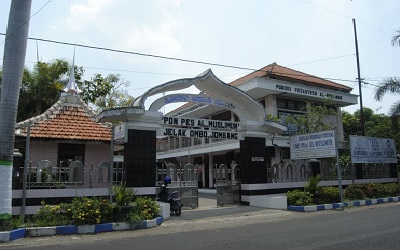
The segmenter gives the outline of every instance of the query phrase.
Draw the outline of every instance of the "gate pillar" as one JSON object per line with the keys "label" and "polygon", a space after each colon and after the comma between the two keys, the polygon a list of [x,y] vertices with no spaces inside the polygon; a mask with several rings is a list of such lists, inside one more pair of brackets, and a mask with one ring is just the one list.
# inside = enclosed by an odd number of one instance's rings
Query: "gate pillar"
{"label": "gate pillar", "polygon": [[246,137],[240,141],[240,149],[241,171],[241,183],[244,184],[267,183],[267,171],[265,159],[266,159],[266,138]]}
{"label": "gate pillar", "polygon": [[147,130],[128,129],[127,135],[128,139],[124,146],[124,168],[126,180],[125,180],[128,187],[154,187],[156,180],[155,175],[156,177],[156,132]]}

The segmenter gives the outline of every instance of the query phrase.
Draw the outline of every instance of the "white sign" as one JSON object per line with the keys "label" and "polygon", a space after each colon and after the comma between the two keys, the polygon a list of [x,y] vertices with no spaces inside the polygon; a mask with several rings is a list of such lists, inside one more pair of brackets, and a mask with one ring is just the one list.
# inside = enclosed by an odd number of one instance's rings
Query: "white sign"
{"label": "white sign", "polygon": [[263,162],[264,161],[264,157],[252,157],[252,161],[255,162],[253,161],[258,161]]}
{"label": "white sign", "polygon": [[201,138],[222,139],[239,139],[239,135],[237,132],[223,131],[203,130],[195,129],[179,128],[175,128],[163,127],[165,128],[158,129],[156,133],[157,136],[173,136],[182,137]]}
{"label": "white sign", "polygon": [[125,135],[125,123],[121,123],[123,124],[117,125],[114,128],[114,143],[119,144],[124,143]]}
{"label": "white sign", "polygon": [[335,134],[334,130],[329,130],[327,131],[323,131],[305,134],[299,135],[295,135],[290,137],[290,152],[292,160],[303,159],[317,158],[321,158],[336,157],[336,151]]}
{"label": "white sign", "polygon": [[381,138],[360,136],[356,136],[350,135],[351,162],[354,163],[397,163],[397,154],[395,142],[394,138]]}

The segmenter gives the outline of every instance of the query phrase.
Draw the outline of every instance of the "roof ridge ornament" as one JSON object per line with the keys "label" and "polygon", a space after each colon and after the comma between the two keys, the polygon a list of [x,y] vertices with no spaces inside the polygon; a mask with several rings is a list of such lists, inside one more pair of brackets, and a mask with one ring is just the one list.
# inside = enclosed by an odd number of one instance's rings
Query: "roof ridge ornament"
{"label": "roof ridge ornament", "polygon": [[73,60],[71,69],[70,74],[69,80],[66,86],[63,90],[64,92],[74,94],[78,94],[82,92],[79,88],[75,80],[74,70],[75,50],[75,46],[74,49]]}

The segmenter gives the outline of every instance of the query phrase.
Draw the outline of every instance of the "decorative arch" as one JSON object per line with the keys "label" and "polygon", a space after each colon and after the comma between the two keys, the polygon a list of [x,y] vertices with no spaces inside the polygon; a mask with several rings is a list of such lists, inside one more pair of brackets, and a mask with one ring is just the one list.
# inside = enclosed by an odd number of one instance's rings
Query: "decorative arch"
{"label": "decorative arch", "polygon": [[[192,86],[194,86],[202,92],[198,95],[186,94],[180,94],[180,102],[194,102],[203,103],[207,105],[216,105],[233,110],[238,116],[241,121],[245,121],[247,123],[255,123],[261,125],[265,124],[266,114],[264,107],[245,92],[234,86],[225,83],[214,75],[210,68],[208,70],[196,77],[192,78],[185,78],[172,81],[163,84],[152,88],[136,99],[133,105],[145,109],[145,101],[150,97],[159,94],[186,89]],[[158,99],[150,105],[150,111],[157,111],[164,105],[168,104],[172,95],[168,95]],[[232,101],[225,101],[228,96]]]}

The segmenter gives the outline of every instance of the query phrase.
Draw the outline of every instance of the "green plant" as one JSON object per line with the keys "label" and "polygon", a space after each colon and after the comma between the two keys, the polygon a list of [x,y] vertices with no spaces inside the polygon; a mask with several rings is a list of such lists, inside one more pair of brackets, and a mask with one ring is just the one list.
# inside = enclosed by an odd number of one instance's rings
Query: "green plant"
{"label": "green plant", "polygon": [[133,204],[133,208],[130,213],[137,214],[143,219],[141,220],[148,220],[158,217],[159,207],[157,203],[154,199],[147,197],[137,197]]}
{"label": "green plant", "polygon": [[347,186],[347,187],[344,192],[344,195],[345,199],[350,200],[363,200],[365,199],[365,195],[360,186],[360,184],[354,184]]}
{"label": "green plant", "polygon": [[[340,202],[340,200],[339,191],[337,187],[326,186],[321,188],[319,193],[318,196],[314,196],[314,203],[317,204],[324,204]],[[318,199],[315,198],[318,197]]]}
{"label": "green plant", "polygon": [[317,176],[310,177],[306,184],[304,188],[305,191],[310,193],[312,194],[316,194],[319,190],[320,192],[320,187],[318,187],[318,185],[322,177],[321,175],[317,175]]}
{"label": "green plant", "polygon": [[374,183],[362,183],[364,184],[360,184],[359,186],[364,193],[366,197],[367,198],[371,199],[375,198],[379,198],[378,195],[378,190],[376,188]]}
{"label": "green plant", "polygon": [[75,197],[72,201],[70,205],[67,209],[68,215],[72,217],[73,223],[75,225],[95,224],[109,222],[112,215],[113,205],[108,202],[108,201],[104,199],[101,201],[97,198],[79,197]]}
{"label": "green plant", "polygon": [[22,218],[19,216],[13,216],[11,220],[10,229],[11,230],[17,229],[20,228],[23,223]]}
{"label": "green plant", "polygon": [[303,206],[311,205],[313,201],[313,195],[308,192],[304,192],[300,190],[292,190],[294,191],[289,191],[286,193],[287,197],[287,201],[288,205]]}
{"label": "green plant", "polygon": [[125,184],[123,184],[119,186],[115,185],[112,188],[112,189],[114,193],[114,199],[119,210],[121,210],[123,206],[126,206],[135,196],[135,191],[132,189],[126,188]]}
{"label": "green plant", "polygon": [[69,225],[71,221],[66,213],[66,208],[67,204],[51,205],[46,204],[45,201],[41,201],[41,207],[37,212],[34,216],[33,214],[32,220],[36,226],[48,226],[65,225]]}
{"label": "green plant", "polygon": [[400,185],[396,183],[389,183],[385,184],[379,183],[375,183],[375,187],[377,192],[377,197],[381,198],[398,196],[400,193]]}

